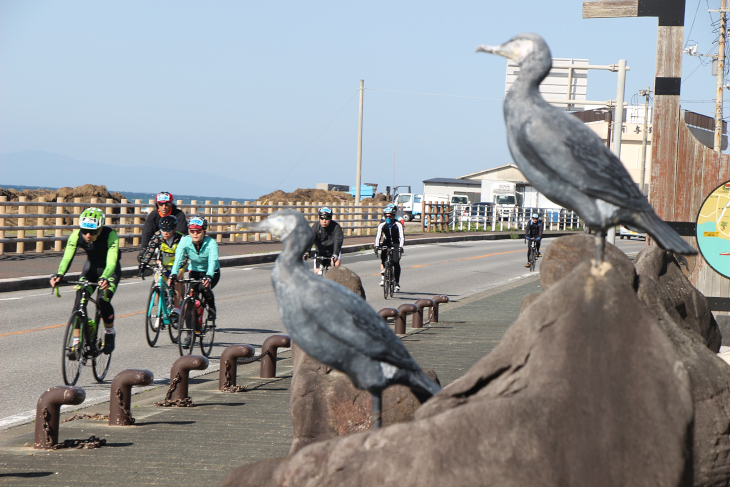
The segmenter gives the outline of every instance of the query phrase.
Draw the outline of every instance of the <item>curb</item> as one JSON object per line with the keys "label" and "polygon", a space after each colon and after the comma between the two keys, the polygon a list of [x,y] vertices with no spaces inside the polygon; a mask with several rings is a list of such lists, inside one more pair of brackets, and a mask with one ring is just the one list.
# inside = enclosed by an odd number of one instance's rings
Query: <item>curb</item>
{"label": "curb", "polygon": [[[440,237],[429,237],[412,239],[405,242],[406,246],[428,244],[468,241],[497,240],[511,239],[511,234],[507,233],[471,235]],[[0,279],[0,292],[8,292],[35,289],[47,287],[50,276],[32,276],[16,278]],[[274,262],[279,255],[279,251],[265,253],[219,257],[220,267],[230,267],[261,264]],[[352,253],[372,249],[373,243],[368,244],[356,244],[344,246],[341,250],[342,254]],[[122,268],[122,279],[136,277],[138,270],[137,266]],[[577,232],[545,232],[544,238],[554,238],[573,234]],[[77,279],[82,275],[78,272],[65,274],[68,279]]]}

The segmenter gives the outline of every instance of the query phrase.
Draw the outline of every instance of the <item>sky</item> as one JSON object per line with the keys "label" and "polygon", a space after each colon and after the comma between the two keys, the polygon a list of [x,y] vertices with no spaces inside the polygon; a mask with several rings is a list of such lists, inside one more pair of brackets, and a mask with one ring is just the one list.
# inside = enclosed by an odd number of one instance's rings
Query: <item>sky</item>
{"label": "sky", "polygon": [[[115,173],[120,168],[148,167],[170,171],[166,184],[174,186],[177,172],[205,173],[213,178],[200,178],[199,194],[216,195],[216,179],[249,183],[261,188],[280,189],[312,188],[318,183],[355,185],[357,155],[359,82],[364,79],[362,183],[409,185],[419,192],[425,178],[456,177],[512,162],[506,143],[502,110],[507,59],[474,51],[479,44],[499,44],[522,32],[536,32],[546,39],[554,57],[589,59],[591,64],[612,64],[626,58],[628,65],[625,100],[630,103],[641,89],[653,87],[657,26],[657,18],[582,19],[582,2],[573,0],[508,2],[484,1],[215,1],[52,1],[2,0],[0,10],[0,155],[31,151],[83,162],[111,190],[145,191],[141,188],[115,188]],[[716,81],[705,58],[684,56],[681,107],[713,117]],[[686,0],[685,45],[698,44],[697,53],[716,53],[717,27],[719,0]],[[588,99],[616,99],[617,74],[603,71],[588,72]],[[32,185],[41,180],[30,168],[25,176],[0,183]],[[79,184],[88,182],[76,168]],[[260,194],[230,195],[253,198]]]}

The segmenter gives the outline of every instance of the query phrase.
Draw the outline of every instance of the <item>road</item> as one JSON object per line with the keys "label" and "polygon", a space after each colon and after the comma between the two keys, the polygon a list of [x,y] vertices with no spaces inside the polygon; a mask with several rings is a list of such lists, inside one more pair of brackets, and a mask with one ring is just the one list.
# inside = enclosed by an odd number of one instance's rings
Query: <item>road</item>
{"label": "road", "polygon": [[[526,246],[521,239],[408,246],[402,260],[401,293],[386,301],[379,285],[379,265],[372,251],[345,255],[342,263],[361,277],[369,304],[375,309],[394,307],[438,294],[445,294],[455,301],[531,275],[525,267]],[[74,295],[72,287],[63,287],[61,299],[51,296],[50,290],[31,290],[0,294],[3,312],[0,316],[0,343],[4,365],[0,374],[0,430],[33,420],[38,397],[49,387],[63,384],[60,368],[64,330],[73,305]],[[270,279],[272,264],[223,268],[221,279],[215,290],[218,312],[217,331],[209,371],[217,370],[220,353],[229,345],[245,343],[260,347],[266,337],[278,333],[286,333],[280,320]],[[83,387],[87,394],[85,405],[108,400],[110,383],[116,374],[125,369],[138,368],[152,370],[157,385],[168,381],[170,367],[179,356],[177,345],[172,344],[167,334],[161,334],[156,347],[151,349],[145,341],[144,311],[151,280],[129,279],[122,281],[112,302],[116,313],[117,343],[106,382],[96,384],[90,367],[83,367],[77,386]],[[644,242],[617,240],[617,245],[629,255],[643,249]],[[543,249],[551,242],[546,239]]]}

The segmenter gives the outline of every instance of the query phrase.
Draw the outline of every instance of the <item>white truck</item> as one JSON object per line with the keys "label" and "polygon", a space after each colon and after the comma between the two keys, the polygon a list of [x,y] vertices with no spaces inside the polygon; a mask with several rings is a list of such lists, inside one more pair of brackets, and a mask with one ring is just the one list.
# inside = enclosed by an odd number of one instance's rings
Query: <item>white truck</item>
{"label": "white truck", "polygon": [[454,196],[450,197],[443,194],[424,194],[402,193],[395,196],[394,202],[403,216],[404,220],[408,222],[420,217],[422,212],[422,202],[433,203],[450,203],[451,199],[455,198],[459,200],[465,197],[459,196]]}
{"label": "white truck", "polygon": [[481,202],[489,202],[494,204],[498,216],[505,218],[516,212],[518,206],[517,204],[516,185],[514,182],[493,180],[482,180],[481,185]]}

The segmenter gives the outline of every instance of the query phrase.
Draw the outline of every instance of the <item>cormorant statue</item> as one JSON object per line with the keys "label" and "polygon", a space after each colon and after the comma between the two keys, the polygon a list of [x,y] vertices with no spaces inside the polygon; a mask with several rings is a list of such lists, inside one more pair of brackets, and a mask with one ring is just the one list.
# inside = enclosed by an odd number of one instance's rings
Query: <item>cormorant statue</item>
{"label": "cormorant statue", "polygon": [[696,250],[686,242],[670,227],[658,217],[619,159],[607,148],[602,139],[578,119],[547,103],[538,91],[539,85],[548,74],[552,66],[551,53],[544,39],[537,34],[525,33],[516,36],[500,46],[480,45],[475,51],[497,54],[512,60],[521,66],[519,75],[505,98],[503,108],[509,148],[515,162],[529,182],[549,199],[576,212],[596,234],[596,265],[603,260],[605,241],[604,232],[615,225],[624,224],[645,230],[663,249],[686,255],[697,254]]}
{"label": "cormorant statue", "polygon": [[383,319],[360,297],[337,283],[317,276],[310,271],[303,260],[304,253],[311,247],[314,236],[310,226],[302,214],[294,210],[278,210],[261,222],[244,222],[241,226],[280,237],[283,245],[272,272],[272,281],[277,299],[280,316],[293,341],[313,358],[328,366],[345,373],[356,387],[371,392],[373,428],[380,428],[382,391],[391,384],[401,384],[409,387],[422,403],[441,390],[440,386],[427,377]]}

